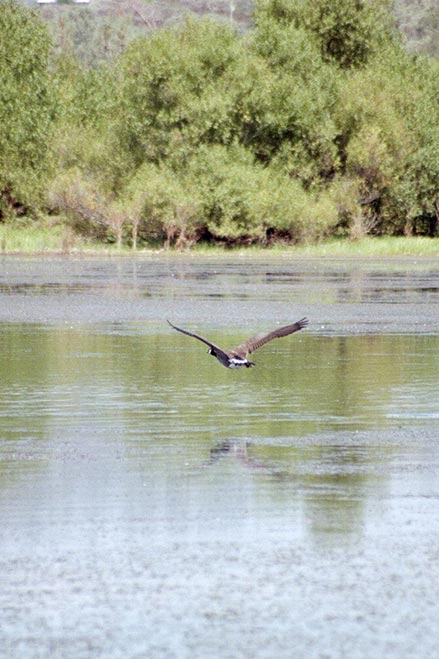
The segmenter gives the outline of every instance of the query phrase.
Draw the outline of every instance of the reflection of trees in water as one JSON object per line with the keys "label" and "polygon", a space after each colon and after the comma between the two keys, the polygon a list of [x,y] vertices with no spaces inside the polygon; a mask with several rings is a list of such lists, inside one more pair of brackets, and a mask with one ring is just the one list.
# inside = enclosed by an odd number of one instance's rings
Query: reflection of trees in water
{"label": "reflection of trees in water", "polygon": [[[279,499],[279,506],[287,505],[292,485],[296,496],[302,503],[304,510],[303,518],[307,527],[314,535],[331,534],[350,534],[360,532],[364,523],[365,511],[370,495],[376,500],[380,491],[387,488],[386,470],[381,469],[382,464],[390,459],[393,451],[362,443],[358,446],[334,445],[318,445],[314,442],[309,446],[265,446],[253,445],[245,439],[231,438],[217,443],[210,449],[208,465],[213,465],[224,459],[236,461],[253,472],[259,473],[265,478],[269,477],[280,486],[268,489],[272,498]],[[356,440],[350,436],[350,441]]]}
{"label": "reflection of trees in water", "polygon": [[[420,335],[319,336],[309,332],[292,345],[265,346],[263,356],[251,375],[214,369],[203,348],[190,344],[176,345],[175,337],[160,330],[147,330],[140,324],[41,327],[32,325],[4,325],[2,331],[0,410],[3,405],[3,437],[13,439],[20,436],[44,438],[61,426],[72,416],[87,425],[117,428],[122,441],[142,440],[166,453],[166,460],[181,468],[182,454],[199,465],[200,449],[208,452],[209,466],[233,459],[260,479],[273,484],[259,490],[278,499],[279,507],[291,506],[292,497],[303,505],[305,523],[318,530],[356,529],[362,523],[364,506],[387,482],[380,467],[393,459],[382,430],[366,433],[366,429],[407,426],[425,409],[431,414],[439,410],[435,388],[439,366],[439,336]],[[235,337],[217,332],[216,340],[233,344]],[[212,434],[228,439],[209,450]],[[179,451],[168,451],[163,441],[173,442]]]}
{"label": "reflection of trees in water", "polygon": [[329,288],[333,285],[334,295],[334,302],[340,304],[346,303],[395,304],[420,303],[424,304],[428,301],[435,303],[438,291],[437,280],[437,273],[435,269],[418,271],[408,270],[365,270],[358,268],[345,273],[330,273],[326,282]]}

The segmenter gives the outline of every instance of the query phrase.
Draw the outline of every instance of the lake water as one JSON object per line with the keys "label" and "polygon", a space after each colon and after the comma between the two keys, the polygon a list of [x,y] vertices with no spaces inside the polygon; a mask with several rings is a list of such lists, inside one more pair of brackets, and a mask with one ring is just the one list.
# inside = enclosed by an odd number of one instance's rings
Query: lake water
{"label": "lake water", "polygon": [[[432,659],[438,655],[439,617],[439,260],[295,260],[288,258],[157,256],[134,258],[0,258],[0,658],[163,658],[401,658]],[[232,347],[253,334],[306,316],[310,319],[309,329],[266,345],[254,354],[255,368],[235,371],[224,368],[206,352],[208,347],[171,329],[165,319],[208,337],[221,346]]]}

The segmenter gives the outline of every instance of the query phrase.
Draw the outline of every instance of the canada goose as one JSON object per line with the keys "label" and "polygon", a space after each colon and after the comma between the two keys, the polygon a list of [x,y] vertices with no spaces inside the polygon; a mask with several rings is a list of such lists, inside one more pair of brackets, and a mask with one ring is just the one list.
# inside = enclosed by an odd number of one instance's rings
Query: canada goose
{"label": "canada goose", "polygon": [[168,320],[168,324],[176,330],[182,333],[197,339],[209,346],[208,354],[214,356],[224,366],[228,368],[239,368],[244,366],[249,368],[255,365],[254,362],[248,361],[247,357],[256,350],[273,339],[286,336],[302,329],[308,325],[308,318],[303,318],[296,323],[276,329],[270,332],[257,334],[235,348],[230,350],[223,350],[213,343],[201,336],[178,327],[174,325]]}

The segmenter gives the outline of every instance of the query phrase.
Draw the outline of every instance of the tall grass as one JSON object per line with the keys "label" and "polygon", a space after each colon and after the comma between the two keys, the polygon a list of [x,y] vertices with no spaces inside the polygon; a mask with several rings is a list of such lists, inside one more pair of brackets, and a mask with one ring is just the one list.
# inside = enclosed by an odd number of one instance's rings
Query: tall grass
{"label": "tall grass", "polygon": [[354,241],[348,239],[330,240],[316,245],[304,246],[299,246],[293,249],[297,255],[321,257],[327,256],[354,257],[421,256],[439,256],[439,238],[415,237],[401,237],[390,236],[386,237],[367,237]]}
{"label": "tall grass", "polygon": [[251,255],[255,254],[291,255],[295,257],[310,257],[320,258],[329,257],[352,258],[358,257],[365,258],[416,256],[422,256],[439,257],[439,238],[415,237],[367,237],[354,241],[347,239],[332,239],[315,244],[295,245],[275,245],[269,248],[254,246],[234,248],[225,250],[221,247],[200,244],[195,247],[193,251],[202,254],[211,254],[218,253],[231,254],[235,253]]}
{"label": "tall grass", "polygon": [[38,253],[48,251],[63,251],[63,231],[62,227],[41,228],[21,227],[17,228],[7,224],[0,224],[0,248],[2,253],[20,253],[27,254]]}
{"label": "tall grass", "polygon": [[[291,255],[295,257],[312,257],[319,258],[330,257],[351,258],[358,257],[367,258],[417,256],[439,257],[439,238],[415,237],[382,237],[376,238],[366,237],[356,241],[346,239],[330,240],[312,245],[299,245],[295,246],[275,245],[269,248],[254,246],[227,249],[218,245],[198,244],[190,251],[195,255],[219,255],[244,254],[248,256],[255,255]],[[92,242],[75,234],[67,227],[60,224],[53,226],[29,226],[15,227],[8,224],[0,224],[0,254],[27,254],[56,253],[63,254],[89,252],[100,254],[133,254],[132,250],[125,246],[119,250],[115,245]],[[157,250],[157,246],[141,249],[134,253],[140,254],[151,251],[165,251],[170,254],[175,252],[171,250]]]}
{"label": "tall grass", "polygon": [[[7,254],[39,254],[50,253],[63,254],[87,252],[94,252],[98,253],[117,250],[112,246],[95,242],[91,242],[76,234],[68,227],[62,225],[50,226],[30,226],[14,227],[8,224],[0,224],[0,253]],[[128,251],[127,247],[119,252]]]}

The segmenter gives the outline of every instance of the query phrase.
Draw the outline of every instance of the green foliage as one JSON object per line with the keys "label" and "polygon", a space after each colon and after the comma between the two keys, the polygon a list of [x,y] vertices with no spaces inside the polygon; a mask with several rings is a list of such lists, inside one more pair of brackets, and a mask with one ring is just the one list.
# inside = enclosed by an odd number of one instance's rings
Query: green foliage
{"label": "green foliage", "polygon": [[300,183],[272,167],[267,168],[253,161],[247,149],[236,145],[229,148],[220,146],[202,149],[191,164],[190,171],[193,179],[200,182],[200,188],[207,231],[213,238],[231,242],[235,241],[267,243],[276,238],[282,238],[288,241],[314,240],[323,236],[329,227],[338,221],[335,205],[326,193],[319,196],[306,193]]}
{"label": "green foliage", "polygon": [[259,21],[259,28],[254,38],[253,47],[259,58],[250,60],[248,68],[243,67],[238,84],[240,89],[239,106],[241,112],[242,140],[262,162],[273,161],[292,176],[300,180],[307,188],[317,183],[322,177],[330,175],[337,166],[336,129],[331,114],[339,95],[339,82],[337,72],[323,62],[318,49],[304,28],[299,28],[292,24],[283,25],[268,18]]}
{"label": "green foliage", "polygon": [[48,144],[52,129],[54,108],[48,66],[49,38],[45,27],[34,14],[11,0],[0,0],[0,218],[12,216],[15,210],[25,207],[33,207],[39,200],[47,180],[50,152]]}
{"label": "green foliage", "polygon": [[51,208],[64,216],[70,225],[78,232],[93,238],[108,239],[108,209],[112,200],[104,195],[96,186],[96,182],[89,178],[78,168],[73,168],[65,172],[60,173],[52,182],[48,195]]}
{"label": "green foliage", "polygon": [[53,59],[52,82],[56,95],[58,106],[58,119],[67,126],[71,124],[98,127],[107,121],[115,106],[117,94],[117,81],[112,70],[104,64],[95,69],[84,68],[76,58],[66,55],[62,55]]}
{"label": "green foliage", "polygon": [[365,223],[370,225],[371,230],[381,233],[434,233],[436,229],[436,194],[437,167],[439,107],[435,90],[439,65],[420,59],[411,59],[399,46],[385,50],[385,58],[374,58],[373,65],[346,78],[344,92],[346,103],[337,110],[336,119],[345,140],[342,156],[345,176],[358,182],[359,198],[363,201],[362,212]]}
{"label": "green foliage", "polygon": [[203,223],[201,199],[196,186],[192,186],[192,182],[189,176],[185,175],[178,177],[168,167],[145,163],[138,171],[126,187],[124,194],[124,202],[130,219],[132,231],[132,245],[136,246],[137,240],[165,242],[168,247],[174,244],[179,248],[188,247],[197,241],[203,231]]}
{"label": "green foliage", "polygon": [[317,36],[320,46],[323,59],[327,61],[334,61],[342,68],[347,68],[363,66],[367,64],[370,57],[392,38],[391,25],[390,3],[385,0],[338,0],[334,2],[330,0],[309,0],[309,11],[308,26]]}
{"label": "green foliage", "polygon": [[[301,0],[258,0],[253,31],[242,36],[226,25],[206,20],[190,20],[130,42],[129,46],[99,56],[93,15],[83,12],[76,33],[70,13],[63,13],[65,29],[51,52],[49,37],[36,16],[11,1],[0,0],[0,61],[1,65],[0,184],[3,218],[15,204],[42,207],[61,214],[72,229],[87,236],[121,246],[157,243],[184,249],[200,241],[233,244],[318,241],[330,235],[364,238],[367,234],[436,234],[439,229],[439,137],[438,62],[407,54],[392,28],[386,0]],[[89,61],[80,50],[82,33],[93,46]],[[14,33],[10,49],[3,35]]]}
{"label": "green foliage", "polygon": [[297,3],[290,0],[256,0],[255,5],[255,12],[254,10],[256,28],[259,30],[262,23],[264,23],[269,20],[285,25],[298,24],[302,16],[303,7],[303,3]]}
{"label": "green foliage", "polygon": [[256,4],[256,24],[259,30],[261,24],[276,23],[283,28],[287,27],[301,27],[307,30],[309,39],[313,40],[319,48],[323,61],[334,62],[342,68],[358,67],[367,64],[369,57],[393,37],[392,23],[390,10],[392,5],[386,0],[336,0],[302,0],[298,3],[291,0],[259,0]]}
{"label": "green foliage", "polygon": [[118,98],[117,90],[118,82],[111,69],[104,65],[96,69],[83,68],[77,59],[67,56],[53,58],[52,78],[57,100],[57,119],[52,142],[54,157],[58,174],[75,168],[82,171],[84,175],[94,180],[99,188],[110,194],[117,188],[124,177],[125,159],[112,129]]}
{"label": "green foliage", "polygon": [[193,180],[199,182],[203,208],[203,215],[206,220],[206,229],[212,237],[228,241],[241,240],[251,241],[263,238],[264,234],[264,228],[255,210],[255,202],[258,191],[264,184],[264,172],[262,168],[254,164],[251,154],[245,149],[236,145],[232,147],[217,146],[202,147],[190,163],[190,174]]}
{"label": "green foliage", "polygon": [[123,119],[117,129],[122,144],[127,145],[136,167],[146,160],[158,163],[177,153],[181,158],[201,143],[215,141],[223,142],[230,140],[230,124],[228,116],[230,110],[229,91],[225,83],[226,73],[237,60],[240,48],[237,36],[227,27],[206,21],[188,22],[181,28],[160,31],[150,38],[133,42],[122,59],[120,71],[121,82],[121,115]]}

